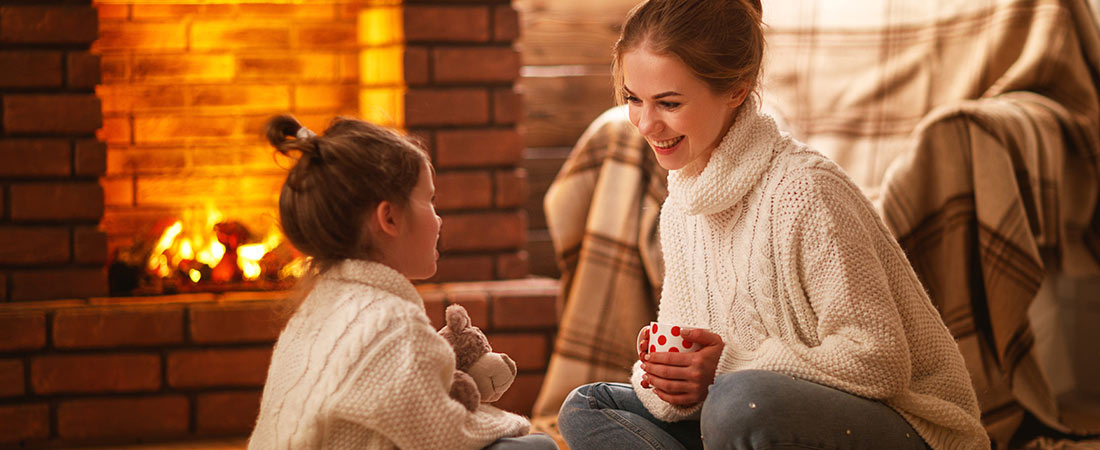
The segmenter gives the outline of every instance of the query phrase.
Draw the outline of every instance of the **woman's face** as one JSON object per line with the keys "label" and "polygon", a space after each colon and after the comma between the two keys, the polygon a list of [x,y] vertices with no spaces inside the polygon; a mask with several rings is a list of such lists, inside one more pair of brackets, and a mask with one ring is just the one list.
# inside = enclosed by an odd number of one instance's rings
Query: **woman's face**
{"label": "woman's face", "polygon": [[426,162],[421,167],[417,183],[412,191],[408,202],[399,213],[403,215],[394,256],[396,269],[410,279],[426,279],[435,274],[439,255],[437,248],[440,233],[441,219],[436,213],[434,208],[435,190],[432,173]]}
{"label": "woman's face", "polygon": [[622,70],[630,119],[654,150],[658,163],[667,170],[687,169],[696,173],[705,166],[711,154],[731,126],[736,109],[744,100],[744,90],[716,95],[705,82],[695,76],[678,57],[653,53],[645,44],[622,54]]}

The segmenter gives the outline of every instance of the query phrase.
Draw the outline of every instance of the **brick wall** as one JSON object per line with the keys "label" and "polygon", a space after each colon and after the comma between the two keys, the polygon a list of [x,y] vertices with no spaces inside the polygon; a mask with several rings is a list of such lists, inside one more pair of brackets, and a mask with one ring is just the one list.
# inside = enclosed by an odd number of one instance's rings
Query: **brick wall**
{"label": "brick wall", "polygon": [[457,2],[445,0],[409,0],[404,6],[404,79],[408,87],[404,100],[405,124],[410,132],[428,143],[437,171],[438,205],[444,220],[440,244],[443,255],[437,280],[473,280],[519,278],[528,275],[526,244],[526,217],[522,208],[526,197],[526,175],[521,167],[523,145],[517,126],[522,110],[521,96],[513,89],[520,67],[520,55],[513,45],[519,34],[518,15],[508,0],[480,0]]}
{"label": "brick wall", "polygon": [[[248,435],[254,424],[273,343],[281,328],[283,316],[279,304],[284,292],[189,295],[38,302],[0,308],[0,446],[51,447],[90,444],[111,444]],[[556,282],[548,278],[419,286],[434,328],[443,326],[443,312],[448,304],[462,304],[469,311],[473,324],[486,332],[494,349],[511,355],[520,371],[512,387],[496,406],[528,416],[543,378],[557,326]]]}
{"label": "brick wall", "polygon": [[108,143],[108,167],[103,182],[106,206],[103,222],[111,250],[149,237],[158,220],[193,216],[194,228],[202,225],[210,208],[262,232],[272,227],[276,200],[285,172],[259,136],[264,119],[288,111],[318,131],[336,114],[359,116],[406,129],[426,144],[438,170],[439,206],[443,220],[440,272],[433,281],[509,279],[526,276],[525,173],[520,169],[523,147],[517,128],[522,102],[513,87],[519,75],[519,55],[512,45],[518,34],[518,16],[507,0],[375,2],[360,0],[319,0],[300,5],[242,4],[98,4],[100,35],[92,50],[102,57],[103,82],[96,90],[103,103],[103,127],[99,136]]}
{"label": "brick wall", "polygon": [[224,219],[242,221],[256,233],[266,233],[273,225],[278,192],[285,177],[285,161],[275,161],[273,151],[261,137],[264,120],[275,114],[291,112],[311,128],[320,131],[336,115],[358,116],[359,46],[357,39],[360,2],[321,0],[304,5],[238,4],[231,2],[132,2],[111,1],[98,4],[99,36],[92,50],[102,58],[102,84],[95,88],[103,107],[103,127],[99,135],[108,143],[108,166],[103,181],[106,209],[102,227],[107,230],[110,250],[150,238],[160,220],[183,219],[192,232],[208,232],[206,214],[217,210]]}
{"label": "brick wall", "polygon": [[96,140],[95,132],[102,124],[100,104],[93,91],[99,80],[99,58],[88,51],[96,37],[97,15],[90,2],[66,1],[41,1],[32,3],[0,5],[0,181],[0,302],[105,295],[108,287],[103,264],[107,255],[105,234],[96,230],[104,211],[103,192],[96,179],[106,167],[106,147]]}

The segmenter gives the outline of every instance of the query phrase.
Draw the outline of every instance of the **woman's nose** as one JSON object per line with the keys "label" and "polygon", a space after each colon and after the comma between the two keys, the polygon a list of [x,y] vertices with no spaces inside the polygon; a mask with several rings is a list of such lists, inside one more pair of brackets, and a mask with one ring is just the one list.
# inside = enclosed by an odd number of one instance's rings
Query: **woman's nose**
{"label": "woman's nose", "polygon": [[640,133],[644,136],[651,136],[660,131],[661,123],[654,113],[648,108],[644,107],[640,109],[637,123],[636,125]]}

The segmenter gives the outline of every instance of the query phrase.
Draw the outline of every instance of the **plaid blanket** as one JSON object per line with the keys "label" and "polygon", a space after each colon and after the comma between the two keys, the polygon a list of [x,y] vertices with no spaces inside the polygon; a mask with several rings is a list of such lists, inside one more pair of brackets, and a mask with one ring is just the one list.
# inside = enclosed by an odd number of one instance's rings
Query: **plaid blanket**
{"label": "plaid blanket", "polygon": [[656,317],[656,307],[663,275],[657,226],[660,207],[667,195],[667,172],[657,164],[655,157],[626,116],[625,106],[609,110],[595,120],[578,141],[544,198],[547,222],[562,271],[562,297],[565,301],[556,344],[532,415],[553,420],[566,396],[575,387],[595,381],[629,382],[630,368],[638,356],[633,345],[638,331]]}
{"label": "plaid blanket", "polygon": [[[888,226],[894,231],[963,351],[982,406],[984,422],[996,445],[1004,446],[1022,420],[1025,409],[1056,430],[1098,433],[1100,423],[1064,423],[1033,354],[1026,311],[1048,271],[1079,275],[1100,273],[1100,177],[1100,45],[1094,12],[1085,0],[954,0],[934,2],[915,0],[768,0],[764,8],[768,48],[761,96],[793,135],[837,161],[875,203]],[[665,181],[653,171],[634,177],[644,184],[617,183],[602,190],[567,187],[578,166],[598,169],[609,163],[593,160],[612,154],[602,147],[615,136],[617,161],[641,161],[650,156],[643,144],[621,116],[619,126],[602,117],[582,138],[545,201],[553,237],[565,236],[554,227],[571,227],[559,250],[567,280],[561,333],[535,414],[552,414],[571,387],[600,379],[623,379],[615,376],[596,377],[594,367],[615,366],[631,349],[640,317],[617,333],[609,330],[623,322],[621,309],[638,307],[637,293],[619,291],[616,280],[624,276],[608,267],[637,267],[637,263],[608,264],[632,259],[617,252],[638,241],[641,230],[655,230],[657,214],[633,209],[623,212],[621,198],[636,199]],[[596,205],[629,216],[627,228],[602,229],[601,238],[584,237],[583,218]],[[566,359],[578,372],[565,378],[553,363]],[[660,252],[641,253],[643,268],[656,267]],[[604,263],[584,265],[589,244],[602,256]],[[603,289],[578,289],[574,281],[589,276]],[[660,277],[648,271],[648,295],[654,295]],[[595,173],[582,185],[597,185]],[[587,335],[572,335],[576,329],[590,330]],[[632,280],[646,282],[635,271]]]}

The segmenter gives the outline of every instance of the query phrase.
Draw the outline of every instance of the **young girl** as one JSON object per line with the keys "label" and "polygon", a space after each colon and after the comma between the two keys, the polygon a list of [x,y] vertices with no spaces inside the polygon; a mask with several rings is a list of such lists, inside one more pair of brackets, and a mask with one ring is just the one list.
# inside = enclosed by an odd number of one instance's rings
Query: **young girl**
{"label": "young girl", "polygon": [[901,250],[858,187],[832,161],[779,131],[773,119],[760,112],[754,96],[763,53],[760,0],[649,0],[632,10],[614,50],[614,73],[619,97],[628,104],[630,118],[668,172],[669,195],[661,210],[660,233],[666,271],[657,321],[696,328],[683,336],[704,346],[694,353],[648,352],[648,329],[640,331],[632,384],[596,383],[576,388],[564,402],[558,427],[572,450],[599,448],[734,448],[983,449],[991,445],[980,423],[977,400],[959,350]]}
{"label": "young girl", "polygon": [[249,442],[249,449],[433,449],[524,448],[557,448],[546,435],[527,435],[529,424],[525,418],[483,404],[472,412],[449,396],[456,358],[451,346],[430,325],[421,299],[409,279],[425,279],[436,273],[437,245],[441,220],[434,210],[433,172],[427,156],[410,141],[392,131],[363,121],[337,118],[320,137],[302,126],[291,116],[277,116],[267,124],[267,138],[280,153],[299,155],[282,189],[279,204],[281,222],[285,236],[299,250],[312,258],[312,286],[277,340],[263,393],[258,421]]}

